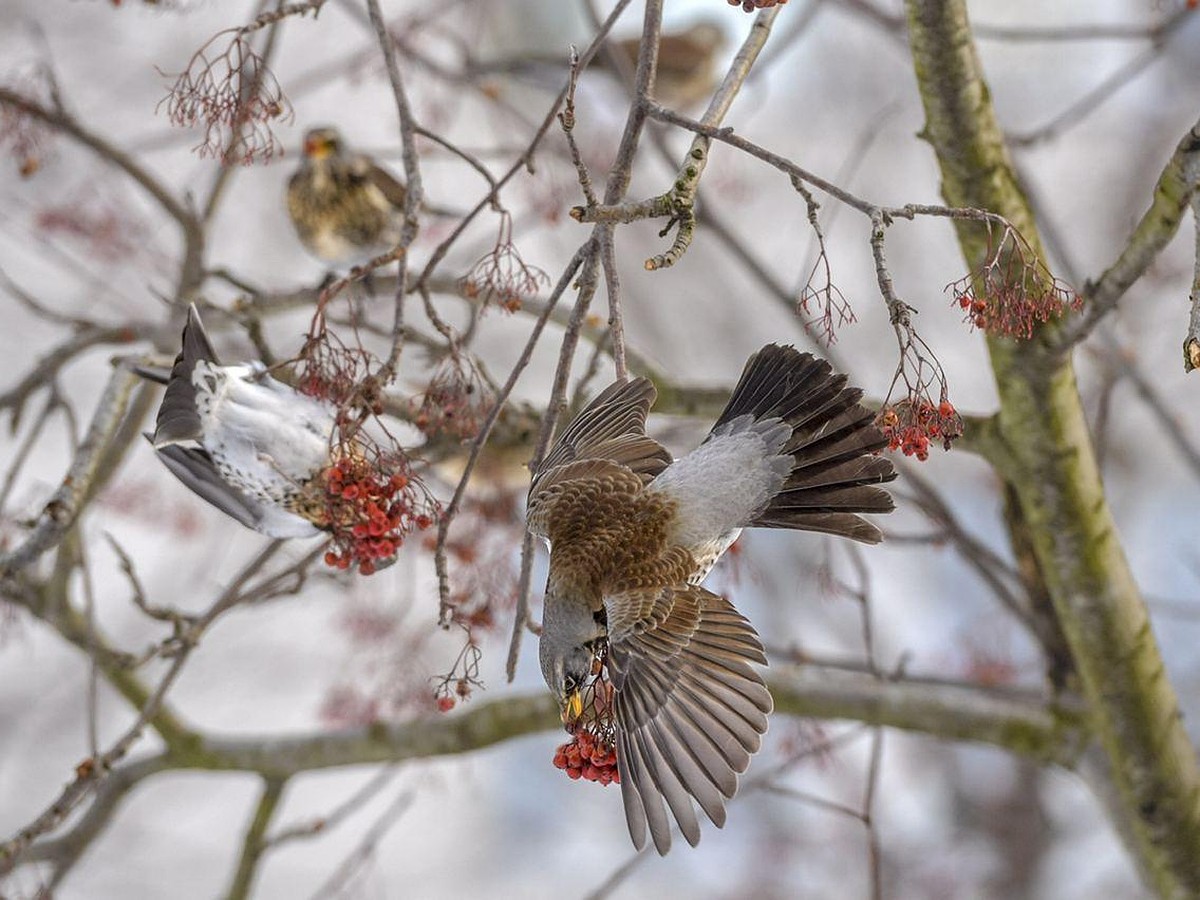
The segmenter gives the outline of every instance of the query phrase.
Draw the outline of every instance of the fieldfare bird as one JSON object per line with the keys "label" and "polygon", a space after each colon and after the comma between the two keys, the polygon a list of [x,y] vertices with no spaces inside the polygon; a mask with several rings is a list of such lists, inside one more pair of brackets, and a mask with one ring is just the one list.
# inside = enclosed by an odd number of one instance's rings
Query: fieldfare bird
{"label": "fieldfare bird", "polygon": [[645,419],[657,393],[649,380],[640,378],[610,386],[589,403],[569,425],[533,476],[527,511],[530,530],[548,540],[551,550],[539,652],[541,668],[570,732],[588,713],[581,693],[607,676],[618,774],[630,837],[639,849],[645,845],[647,827],[660,855],[670,849],[671,825],[663,800],[690,845],[701,837],[693,799],[718,828],[725,822],[725,804],[760,744],[773,703],[762,677],[750,664],[766,664],[763,646],[752,625],[726,600],[699,585],[744,527],[773,527],[822,532],[874,544],[882,533],[858,514],[891,512],[893,500],[879,485],[896,477],[891,461],[873,454],[888,443],[854,389],[824,361],[790,347],[768,345],[751,357],[727,405],[701,446],[677,460],[645,432]]}
{"label": "fieldfare bird", "polygon": [[169,375],[139,367],[142,376],[167,384],[153,435],[148,435],[162,461],[188,488],[245,526],[276,538],[309,537],[328,527],[328,513],[321,476],[329,467],[335,417],[331,407],[271,377],[261,362],[221,366],[194,306],[190,306],[179,353]]}
{"label": "fieldfare bird", "polygon": [[[664,32],[660,38],[654,93],[657,99],[670,106],[685,108],[709,98],[715,88],[717,79],[716,59],[726,44],[726,34],[716,19],[704,19],[678,32]],[[636,64],[640,49],[640,38],[617,41],[617,50],[628,59],[631,66]],[[600,59],[601,67],[606,61]]]}
{"label": "fieldfare bird", "polygon": [[406,193],[405,186],[366,155],[349,150],[338,131],[330,126],[308,130],[303,143],[304,160],[289,181],[287,191],[288,211],[299,238],[309,252],[322,261],[339,267],[360,264],[393,248],[400,240]]}

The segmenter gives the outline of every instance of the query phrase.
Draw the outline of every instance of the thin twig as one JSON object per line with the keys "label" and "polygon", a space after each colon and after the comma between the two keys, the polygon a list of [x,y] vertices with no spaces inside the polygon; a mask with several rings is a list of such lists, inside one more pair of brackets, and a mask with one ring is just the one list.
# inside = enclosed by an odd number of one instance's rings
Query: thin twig
{"label": "thin twig", "polygon": [[548,298],[545,312],[537,319],[521,354],[497,395],[490,411],[474,440],[461,477],[451,500],[440,517],[434,557],[439,589],[439,622],[444,628],[449,626],[453,609],[449,581],[446,552],[446,541],[450,526],[461,504],[469,481],[483,447],[520,376],[526,367],[551,313],[559,299],[569,286],[579,268],[594,252],[593,242],[589,240],[577,250]]}
{"label": "thin twig", "polygon": [[86,436],[76,452],[70,467],[59,488],[47,503],[32,530],[18,547],[0,557],[0,576],[11,576],[32,563],[62,539],[81,511],[84,499],[90,492],[110,443],[118,432],[133,391],[141,379],[125,367],[117,367],[113,372],[97,406]]}
{"label": "thin twig", "polygon": [[376,33],[386,66],[398,116],[402,150],[402,159],[406,182],[405,188],[404,221],[396,250],[399,263],[398,284],[396,289],[394,320],[391,349],[380,373],[381,380],[387,384],[398,366],[403,340],[403,301],[407,288],[407,250],[417,235],[418,225],[418,213],[424,198],[423,186],[415,140],[415,122],[404,86],[396,56],[394,42],[386,27],[378,0],[366,0],[370,21]]}

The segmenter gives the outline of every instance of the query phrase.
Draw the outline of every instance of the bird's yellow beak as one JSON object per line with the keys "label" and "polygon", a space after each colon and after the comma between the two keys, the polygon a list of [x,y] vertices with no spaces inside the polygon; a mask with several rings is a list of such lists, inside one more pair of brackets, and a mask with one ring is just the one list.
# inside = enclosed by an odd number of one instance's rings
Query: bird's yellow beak
{"label": "bird's yellow beak", "polygon": [[305,138],[303,146],[303,152],[306,157],[318,160],[323,159],[329,156],[331,152],[331,143],[324,138],[316,135],[311,135]]}
{"label": "bird's yellow beak", "polygon": [[567,725],[573,724],[581,717],[582,713],[583,702],[580,692],[576,690],[567,695],[565,704],[562,711],[561,716],[563,723]]}

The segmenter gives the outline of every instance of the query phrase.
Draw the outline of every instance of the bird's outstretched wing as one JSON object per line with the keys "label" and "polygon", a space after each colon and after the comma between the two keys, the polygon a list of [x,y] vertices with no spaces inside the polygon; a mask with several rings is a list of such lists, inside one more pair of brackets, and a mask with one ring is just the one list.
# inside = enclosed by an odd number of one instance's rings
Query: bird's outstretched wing
{"label": "bird's outstretched wing", "polygon": [[608,669],[614,688],[614,711],[617,728],[617,755],[624,806],[631,839],[639,849],[645,844],[647,824],[657,851],[665,855],[672,839],[667,807],[689,843],[695,846],[701,834],[692,799],[719,828],[725,823],[724,801],[736,793],[738,774],[744,772],[761,742],[773,703],[764,681],[750,663],[766,664],[763,647],[753,627],[728,601],[697,586],[682,584],[666,588],[627,592],[605,598],[609,634]]}
{"label": "bird's outstretched wing", "polygon": [[193,381],[193,375],[197,363],[203,361],[216,364],[217,358],[194,304],[189,307],[188,314],[182,337],[182,347],[173,365],[157,418],[156,427],[152,440],[156,448],[196,440],[201,436],[203,429],[197,406],[197,388]]}
{"label": "bird's outstretched wing", "polygon": [[[319,533],[319,529],[301,517],[276,507],[267,505],[233,486],[223,479],[209,454],[202,448],[170,444],[155,450],[165,465],[188,488],[218,509],[248,528],[275,538],[309,537]],[[153,440],[152,435],[146,434],[147,439]]]}
{"label": "bird's outstretched wing", "polygon": [[620,480],[623,487],[636,490],[650,481],[672,463],[672,457],[664,447],[645,433],[646,416],[656,396],[653,384],[644,377],[625,382],[614,383],[599,394],[574,418],[534,473],[529,493],[527,521],[533,533],[549,537],[549,521],[553,516],[553,499],[559,495],[565,483],[587,479],[608,478]]}

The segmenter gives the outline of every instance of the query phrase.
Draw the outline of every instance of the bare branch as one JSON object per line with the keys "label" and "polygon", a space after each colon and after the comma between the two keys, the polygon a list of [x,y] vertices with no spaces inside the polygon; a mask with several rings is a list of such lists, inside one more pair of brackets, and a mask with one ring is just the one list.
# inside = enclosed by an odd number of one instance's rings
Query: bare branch
{"label": "bare branch", "polygon": [[121,424],[134,389],[141,379],[125,367],[116,367],[96,408],[90,427],[60,487],[47,503],[31,532],[18,547],[0,556],[0,576],[8,578],[33,563],[44,553],[58,543],[74,523],[99,471],[104,457]]}
{"label": "bare branch", "polygon": [[267,829],[277,810],[287,779],[267,777],[263,779],[263,789],[243,839],[241,852],[231,886],[226,895],[227,900],[244,900],[249,897],[261,858],[268,846],[264,838]]}

